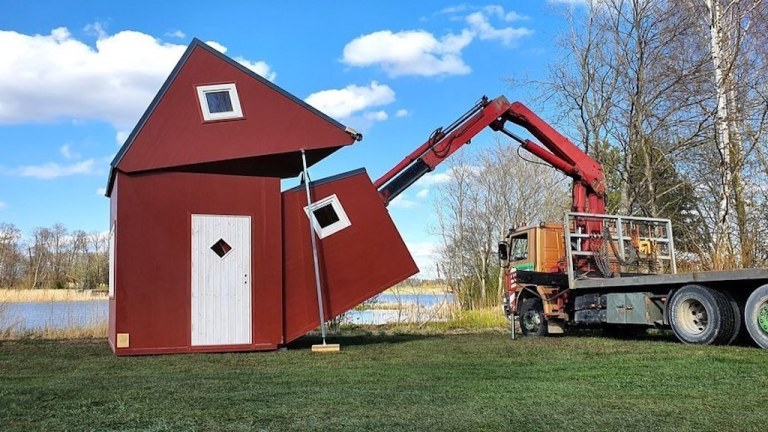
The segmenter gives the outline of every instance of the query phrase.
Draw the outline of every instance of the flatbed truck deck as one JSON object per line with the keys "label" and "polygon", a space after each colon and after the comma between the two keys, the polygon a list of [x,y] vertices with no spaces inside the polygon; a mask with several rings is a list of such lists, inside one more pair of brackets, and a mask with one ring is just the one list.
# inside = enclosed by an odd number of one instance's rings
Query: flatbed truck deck
{"label": "flatbed truck deck", "polygon": [[[602,328],[613,331],[631,330],[635,331],[650,327],[671,329],[682,342],[693,344],[730,344],[749,337],[760,347],[768,349],[768,268],[759,268],[678,273],[671,224],[667,219],[640,218],[602,214],[568,213],[563,224],[546,223],[512,230],[500,245],[502,280],[506,288],[504,308],[509,318],[519,317],[523,335],[530,336],[564,333],[575,328]],[[579,233],[577,219],[589,219],[592,225],[601,227],[600,235]],[[592,242],[589,249],[582,247],[586,240]]]}

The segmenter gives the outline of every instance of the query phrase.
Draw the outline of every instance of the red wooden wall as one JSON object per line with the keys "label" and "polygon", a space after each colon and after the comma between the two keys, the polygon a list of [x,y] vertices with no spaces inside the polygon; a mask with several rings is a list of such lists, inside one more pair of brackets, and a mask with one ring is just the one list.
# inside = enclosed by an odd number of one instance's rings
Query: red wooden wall
{"label": "red wooden wall", "polygon": [[[135,354],[183,352],[205,350],[191,347],[190,315],[191,311],[191,214],[250,215],[252,222],[252,276],[253,345],[246,347],[217,346],[206,350],[220,351],[276,348],[282,339],[282,256],[281,199],[278,179],[253,177],[182,173],[163,173],[135,176],[118,173],[119,202],[117,206],[116,255],[116,301],[111,303],[115,328],[109,332],[114,347],[114,333],[130,333],[130,348],[116,350],[117,354]],[[113,204],[118,194],[113,191]]]}
{"label": "red wooden wall", "polygon": [[[324,303],[327,319],[347,311],[384,290],[417,273],[418,269],[367,174],[362,170],[312,184],[313,202],[334,194],[338,197],[352,225],[319,241]],[[283,227],[284,323],[285,342],[290,342],[320,325],[308,218],[305,212],[306,194],[302,186],[283,193]]]}

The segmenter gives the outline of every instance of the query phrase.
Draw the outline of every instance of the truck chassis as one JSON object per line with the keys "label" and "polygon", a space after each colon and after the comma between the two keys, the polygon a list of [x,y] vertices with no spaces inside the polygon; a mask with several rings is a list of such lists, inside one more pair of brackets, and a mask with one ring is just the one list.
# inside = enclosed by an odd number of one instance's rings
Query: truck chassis
{"label": "truck chassis", "polygon": [[[527,336],[540,336],[552,333],[564,333],[568,328],[600,327],[608,329],[642,329],[651,327],[671,329],[683,343],[728,345],[745,338],[747,334],[762,348],[768,348],[768,269],[750,269],[677,273],[670,220],[580,213],[567,213],[565,220],[565,236],[567,272],[557,273],[516,270],[507,257],[501,257],[506,285],[505,309],[509,317],[519,316],[522,333]],[[609,239],[599,239],[613,243],[608,250],[615,254],[603,265],[611,268],[587,272],[579,271],[577,263],[581,260],[595,261],[600,254],[594,250],[585,251],[580,248],[582,242],[592,236],[573,231],[579,225],[575,220],[585,218],[612,226],[603,231]],[[664,274],[623,272],[626,262],[627,250],[633,248],[633,244],[653,244],[656,251],[652,257]],[[627,223],[651,223],[655,234],[634,237],[621,230]]]}

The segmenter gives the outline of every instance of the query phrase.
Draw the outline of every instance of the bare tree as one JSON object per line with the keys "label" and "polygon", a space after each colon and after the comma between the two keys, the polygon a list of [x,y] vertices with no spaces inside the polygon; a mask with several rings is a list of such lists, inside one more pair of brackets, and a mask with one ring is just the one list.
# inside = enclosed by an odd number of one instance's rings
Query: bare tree
{"label": "bare tree", "polygon": [[106,286],[108,277],[108,237],[103,233],[94,233],[88,234],[81,230],[77,230],[70,233],[63,225],[59,224],[49,227],[35,229],[28,243],[23,242],[20,230],[11,224],[0,223],[0,288],[66,288],[95,289]]}
{"label": "bare tree", "polygon": [[547,81],[535,82],[543,92],[541,102],[556,102],[564,118],[578,133],[578,143],[605,166],[609,190],[609,211],[671,218],[677,222],[678,244],[701,255],[707,266],[721,268],[727,265],[754,265],[766,241],[757,212],[768,194],[762,192],[768,178],[768,164],[765,128],[768,116],[766,67],[767,47],[766,3],[758,0],[689,0],[685,2],[650,0],[605,0],[589,3],[588,9],[569,9],[570,28],[560,39],[565,58],[556,60]]}
{"label": "bare tree", "polygon": [[464,154],[450,162],[451,181],[442,185],[439,189],[435,202],[438,219],[438,233],[441,239],[440,256],[440,268],[462,307],[469,309],[497,304],[500,295],[498,283],[498,265],[496,261],[496,245],[510,227],[543,221],[560,220],[567,207],[567,184],[562,176],[551,168],[535,161],[533,156],[526,153],[521,157],[510,143],[497,141],[494,145],[483,149],[472,155]]}
{"label": "bare tree", "polygon": [[[702,94],[707,98],[701,107],[701,114],[709,123],[707,145],[700,158],[695,158],[694,169],[712,174],[699,176],[699,183],[704,187],[700,196],[704,213],[709,221],[712,233],[710,245],[711,265],[715,268],[751,266],[757,265],[759,242],[766,242],[761,230],[756,229],[755,211],[761,205],[758,190],[766,180],[766,170],[759,170],[766,125],[765,85],[766,77],[766,3],[758,0],[691,0],[674,4],[689,15],[692,28],[707,36],[705,50],[708,66],[703,69],[704,81],[709,86]],[[695,46],[702,38],[690,37],[689,46]]]}
{"label": "bare tree", "polygon": [[21,234],[19,229],[12,224],[0,223],[0,287],[12,287],[17,284],[23,271],[23,254],[20,253],[20,244]]}

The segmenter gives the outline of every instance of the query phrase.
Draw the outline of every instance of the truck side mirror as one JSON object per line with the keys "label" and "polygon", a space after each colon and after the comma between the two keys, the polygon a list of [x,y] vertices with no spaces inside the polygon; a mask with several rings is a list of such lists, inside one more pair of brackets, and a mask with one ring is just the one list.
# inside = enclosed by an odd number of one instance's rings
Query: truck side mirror
{"label": "truck side mirror", "polygon": [[503,241],[498,243],[498,255],[499,263],[501,267],[505,267],[508,265],[509,255],[509,246],[507,242]]}

